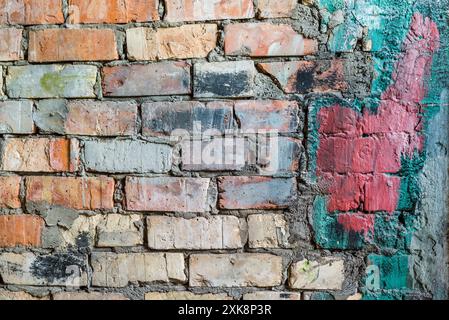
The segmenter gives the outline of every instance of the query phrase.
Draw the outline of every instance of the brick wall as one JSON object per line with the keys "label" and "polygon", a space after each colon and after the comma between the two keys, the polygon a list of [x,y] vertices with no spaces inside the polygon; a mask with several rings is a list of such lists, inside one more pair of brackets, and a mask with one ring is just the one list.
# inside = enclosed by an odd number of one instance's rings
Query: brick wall
{"label": "brick wall", "polygon": [[272,299],[276,300],[445,298],[447,294],[446,252],[447,192],[447,116],[449,77],[449,28],[442,12],[447,8],[447,0],[410,2],[403,0],[386,1],[272,0],[50,0],[0,0],[0,299]]}

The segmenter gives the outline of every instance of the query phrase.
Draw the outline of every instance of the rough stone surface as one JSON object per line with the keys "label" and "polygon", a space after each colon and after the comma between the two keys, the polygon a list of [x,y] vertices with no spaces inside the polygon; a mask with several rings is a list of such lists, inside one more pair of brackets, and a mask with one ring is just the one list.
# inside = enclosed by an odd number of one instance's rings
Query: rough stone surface
{"label": "rough stone surface", "polygon": [[21,177],[17,176],[0,176],[0,208],[20,208],[21,204],[19,196],[20,192]]}

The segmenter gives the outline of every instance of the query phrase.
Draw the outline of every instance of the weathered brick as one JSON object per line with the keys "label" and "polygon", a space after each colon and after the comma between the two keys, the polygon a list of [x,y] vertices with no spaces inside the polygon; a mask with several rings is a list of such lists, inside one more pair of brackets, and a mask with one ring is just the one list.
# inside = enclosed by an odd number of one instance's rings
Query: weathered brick
{"label": "weathered brick", "polygon": [[344,260],[337,258],[324,258],[320,261],[311,261],[306,259],[293,263],[290,268],[289,287],[296,289],[319,290],[341,290],[345,279],[344,274]]}
{"label": "weathered brick", "polygon": [[0,247],[11,247],[20,246],[39,247],[41,243],[41,234],[44,224],[42,218],[38,216],[28,215],[0,215]]}
{"label": "weathered brick", "polygon": [[19,101],[15,100],[13,101],[0,101],[0,134],[8,133],[17,134],[29,134],[33,133],[34,129],[33,121],[32,117],[33,103],[30,101]]}
{"label": "weathered brick", "polygon": [[23,30],[14,28],[2,28],[0,31],[0,61],[15,61],[23,59],[23,53],[21,44],[22,40],[22,34]]}
{"label": "weathered brick", "polygon": [[259,0],[257,7],[257,13],[258,17],[263,18],[278,18],[291,17],[295,8],[297,4],[297,0]]}
{"label": "weathered brick", "polygon": [[255,292],[247,293],[243,295],[243,300],[301,300],[301,293],[297,292],[287,292],[265,291],[257,291]]}
{"label": "weathered brick", "polygon": [[217,25],[213,24],[199,24],[195,25],[184,25],[180,27],[170,28],[160,28],[156,30],[144,27],[129,29],[126,32],[128,56],[129,60],[161,60],[174,58],[176,59],[199,58],[205,58],[217,46]]}
{"label": "weathered brick", "polygon": [[12,98],[56,98],[60,97],[73,98],[93,98],[96,96],[94,87],[97,79],[97,67],[90,65],[27,65],[25,66],[12,66],[8,67],[8,73],[6,79],[6,84],[8,96]]}
{"label": "weathered brick", "polygon": [[277,25],[269,23],[244,23],[242,24],[230,24],[225,27],[225,54],[230,55],[247,55],[255,57],[278,56],[295,56],[312,55],[316,53],[318,49],[318,45],[317,40],[307,39],[293,30],[290,25]]}
{"label": "weathered brick", "polygon": [[18,24],[22,25],[45,24],[60,24],[64,23],[64,18],[62,8],[62,2],[59,0],[2,0],[0,3],[0,24]]}
{"label": "weathered brick", "polygon": [[341,91],[345,92],[349,87],[345,79],[344,68],[344,61],[340,59],[336,59],[329,61],[324,60],[316,61],[303,61],[281,62],[260,63],[258,66],[262,71],[270,75],[285,93],[299,93],[303,94],[312,92],[316,92],[320,93]]}
{"label": "weathered brick", "polygon": [[225,293],[218,293],[196,294],[191,292],[185,291],[174,291],[172,292],[149,292],[145,294],[145,300],[234,300]]}
{"label": "weathered brick", "polygon": [[166,211],[173,212],[204,212],[207,208],[207,196],[210,180],[205,178],[188,178],[166,177],[147,178],[127,177],[125,189],[126,195],[126,206],[128,210],[135,211],[149,211],[162,212]]}
{"label": "weathered brick", "polygon": [[190,286],[195,287],[203,286],[204,287],[243,287],[247,286],[256,287],[267,287],[280,285],[282,281],[282,258],[271,254],[245,253],[237,254],[194,254],[190,256],[189,271],[190,272],[189,281]]}
{"label": "weathered brick", "polygon": [[19,196],[20,191],[21,177],[17,176],[0,176],[0,208],[11,208],[13,209],[20,208],[21,204]]}
{"label": "weathered brick", "polygon": [[100,301],[104,300],[106,301],[110,300],[113,301],[126,300],[130,300],[122,294],[118,293],[114,293],[92,292],[59,292],[52,295],[53,300],[63,300],[92,301]]}
{"label": "weathered brick", "polygon": [[82,210],[109,209],[113,208],[114,179],[102,176],[98,177],[87,177],[83,178],[65,177],[26,177],[26,196],[27,206],[46,204],[53,206],[58,206]]}
{"label": "weathered brick", "polygon": [[57,253],[50,255],[40,255],[29,252],[21,253],[12,253],[8,252],[0,254],[0,276],[5,284],[15,285],[50,286],[87,286],[87,256],[78,254],[68,253]]}
{"label": "weathered brick", "polygon": [[[3,86],[3,77],[4,76],[0,77],[0,97],[1,99],[4,95]],[[0,66],[0,71],[2,74],[3,76],[3,68],[4,67]]]}
{"label": "weathered brick", "polygon": [[299,108],[298,103],[294,101],[268,100],[269,101],[255,100],[235,101],[235,113],[243,131],[257,133],[257,131],[265,131],[276,130],[282,133],[290,133],[299,131],[299,117],[298,119]]}
{"label": "weathered brick", "polygon": [[282,214],[256,214],[248,216],[248,225],[249,247],[252,248],[270,248],[289,247],[288,237],[289,239],[289,231],[287,222],[285,218]]}
{"label": "weathered brick", "polygon": [[29,35],[29,41],[28,58],[30,62],[47,62],[70,61],[105,61],[118,59],[116,40],[114,31],[109,29],[44,29],[40,30],[31,31]]}
{"label": "weathered brick", "polygon": [[227,19],[244,19],[253,18],[255,14],[252,0],[235,0],[221,1],[199,0],[165,0],[166,8],[166,15],[164,20],[171,22],[190,21],[222,20]]}
{"label": "weathered brick", "polygon": [[135,96],[182,95],[191,93],[190,82],[190,65],[185,62],[163,62],[144,65],[140,64],[125,66],[103,67],[103,91],[105,96],[115,96],[120,97]]}
{"label": "weathered brick", "polygon": [[219,207],[223,209],[270,209],[285,208],[289,206],[296,194],[296,183],[295,179],[274,178],[264,177],[255,177],[220,177],[218,181],[219,195]]}
{"label": "weathered brick", "polygon": [[159,0],[98,0],[94,1],[76,0],[69,0],[69,11],[68,22],[73,24],[80,23],[91,23],[124,24],[134,22],[146,22],[159,20],[158,5],[159,7]]}
{"label": "weathered brick", "polygon": [[180,102],[163,102],[143,103],[142,109],[143,135],[190,135],[197,129],[199,134],[207,130],[208,132],[217,131],[222,134],[227,130],[233,128],[233,107],[232,103],[224,102],[209,102],[207,104],[195,101],[184,101]]}
{"label": "weathered brick", "polygon": [[11,138],[5,140],[2,144],[2,170],[8,171],[27,172],[73,172],[78,169],[79,157],[79,150],[78,143],[75,139],[55,138]]}
{"label": "weathered brick", "polygon": [[300,140],[286,137],[274,137],[259,135],[258,144],[259,144],[258,151],[258,163],[261,168],[261,174],[267,175],[279,173],[293,173],[298,171],[300,166],[300,161],[303,152],[303,148]]}
{"label": "weathered brick", "polygon": [[141,230],[142,220],[139,215],[128,215],[108,214],[98,223],[96,232],[97,244],[98,247],[121,247],[143,245],[143,230]]}
{"label": "weathered brick", "polygon": [[245,238],[244,233],[245,227],[237,217],[231,216],[215,216],[208,218],[200,217],[189,219],[165,216],[151,216],[147,218],[148,235],[147,233],[148,245],[151,249],[163,250],[178,249],[200,250],[207,249],[235,249],[242,248],[245,242]]}
{"label": "weathered brick", "polygon": [[9,291],[1,289],[0,290],[0,301],[6,300],[17,301],[41,300],[49,300],[49,297],[47,296],[40,297],[36,297],[26,292],[20,291]]}
{"label": "weathered brick", "polygon": [[404,151],[403,146],[408,142],[408,135],[404,134],[390,134],[388,135],[351,138],[345,137],[323,137],[320,141],[320,147],[317,153],[317,164],[319,165],[320,171],[327,172],[346,173],[350,172],[357,173],[371,173],[375,172],[390,173],[395,173],[401,170],[401,158]]}
{"label": "weathered brick", "polygon": [[171,169],[172,161],[172,150],[171,146],[164,144],[158,144],[144,141],[128,140],[116,140],[112,141],[84,141],[84,152],[85,166],[88,171],[118,173],[163,173],[167,172]]}
{"label": "weathered brick", "polygon": [[363,207],[365,211],[372,212],[380,211],[393,212],[397,209],[399,198],[399,192],[401,181],[400,177],[394,176],[388,176],[384,174],[375,174],[367,179],[364,189]]}
{"label": "weathered brick", "polygon": [[221,138],[216,137],[212,139],[208,138],[201,140],[183,140],[181,143],[182,165],[182,170],[193,171],[236,171],[243,170],[248,165],[255,165],[257,161],[257,157],[256,144],[252,141],[243,137]]}
{"label": "weathered brick", "polygon": [[42,100],[38,102],[33,117],[37,127],[39,128],[40,132],[77,135],[98,136],[123,136],[134,135],[137,131],[137,115],[138,111],[137,104],[133,101],[105,101],[83,100],[72,100],[68,101],[64,100]]}
{"label": "weathered brick", "polygon": [[85,246],[108,247],[130,247],[143,245],[143,221],[141,215],[124,215],[107,213],[109,214],[83,215],[79,215],[61,233],[62,239],[61,247],[76,246],[80,238],[85,242]]}
{"label": "weathered brick", "polygon": [[198,63],[194,65],[194,96],[207,98],[214,97],[251,97],[255,94],[253,90],[254,84],[254,79],[256,74],[256,70],[252,61],[237,61],[233,62],[224,62],[202,63]]}
{"label": "weathered brick", "polygon": [[184,257],[182,253],[139,253],[119,254],[106,252],[104,253],[93,253],[91,265],[93,269],[92,282],[92,286],[119,287],[125,287],[130,283],[141,282],[150,283],[155,281],[168,283],[172,281],[181,282],[186,282]]}

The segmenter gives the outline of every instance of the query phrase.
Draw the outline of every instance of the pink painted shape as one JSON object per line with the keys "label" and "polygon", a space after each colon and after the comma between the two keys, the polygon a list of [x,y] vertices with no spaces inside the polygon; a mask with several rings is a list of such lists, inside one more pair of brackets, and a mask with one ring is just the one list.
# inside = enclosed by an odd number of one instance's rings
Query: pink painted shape
{"label": "pink painted shape", "polygon": [[[365,111],[362,115],[352,109],[337,105],[321,109],[318,113],[320,144],[317,154],[317,173],[330,195],[328,210],[344,212],[361,209],[367,212],[386,211],[391,213],[396,209],[399,199],[400,177],[384,175],[387,173],[397,173],[400,169],[402,155],[411,156],[415,150],[422,151],[425,139],[422,133],[421,108],[420,104],[427,92],[425,80],[429,74],[434,52],[439,48],[439,33],[435,23],[419,14],[414,14],[409,33],[404,43],[404,52],[397,63],[392,77],[393,83],[382,95],[380,105],[376,114]],[[342,216],[342,224],[350,230],[360,229],[359,219]]]}

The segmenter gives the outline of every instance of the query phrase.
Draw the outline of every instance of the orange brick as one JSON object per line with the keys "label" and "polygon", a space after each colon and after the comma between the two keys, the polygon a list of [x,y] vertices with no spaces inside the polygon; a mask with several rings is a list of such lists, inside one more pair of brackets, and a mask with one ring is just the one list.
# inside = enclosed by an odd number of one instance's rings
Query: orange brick
{"label": "orange brick", "polygon": [[7,208],[16,209],[21,207],[19,196],[20,189],[21,177],[15,176],[0,176],[0,208]]}
{"label": "orange brick", "polygon": [[201,0],[165,0],[166,8],[166,15],[164,19],[170,22],[193,21],[221,20],[228,19],[244,19],[253,18],[255,14],[252,0],[231,0],[223,1]]}
{"label": "orange brick", "polygon": [[23,25],[46,24],[60,24],[64,23],[64,18],[62,8],[62,0],[0,0],[0,24],[16,24]]}
{"label": "orange brick", "polygon": [[157,30],[150,28],[135,28],[127,30],[127,42],[128,56],[130,60],[158,60],[174,58],[178,59],[195,58],[204,58],[216,47],[217,39],[217,25],[213,24],[195,24],[193,25],[184,25],[180,27],[170,28],[161,28]]}
{"label": "orange brick", "polygon": [[69,0],[69,14],[68,23],[106,23],[115,24],[135,22],[142,22],[155,21],[159,20],[158,8],[159,4],[159,0],[97,0],[93,1],[79,0]]}
{"label": "orange brick", "polygon": [[114,180],[105,176],[76,178],[74,177],[26,177],[26,201],[27,205],[42,204],[54,205],[81,210],[108,209],[113,209]]}
{"label": "orange brick", "polygon": [[23,58],[23,53],[21,47],[22,33],[22,29],[10,28],[6,28],[4,29],[0,29],[0,61],[14,61],[19,60]]}
{"label": "orange brick", "polygon": [[55,172],[76,171],[78,164],[78,144],[76,140],[60,138],[32,138],[28,139],[24,138],[12,138],[6,140],[3,145],[2,156],[2,169],[6,171],[27,172]]}
{"label": "orange brick", "polygon": [[41,235],[43,227],[43,220],[40,216],[26,215],[13,215],[7,216],[7,215],[0,216],[0,247],[30,246],[37,247],[41,245]]}
{"label": "orange brick", "polygon": [[242,23],[240,24],[230,24],[225,27],[225,53],[228,55],[244,55],[257,57],[274,56],[297,56],[310,55],[316,53],[318,49],[318,44],[316,40],[304,38],[301,34],[299,34],[289,25],[284,24],[278,25],[267,23]]}
{"label": "orange brick", "polygon": [[117,50],[115,34],[113,30],[103,29],[48,29],[44,30],[30,31],[29,57],[29,61],[34,62],[71,61],[105,61],[118,59],[118,55]]}

